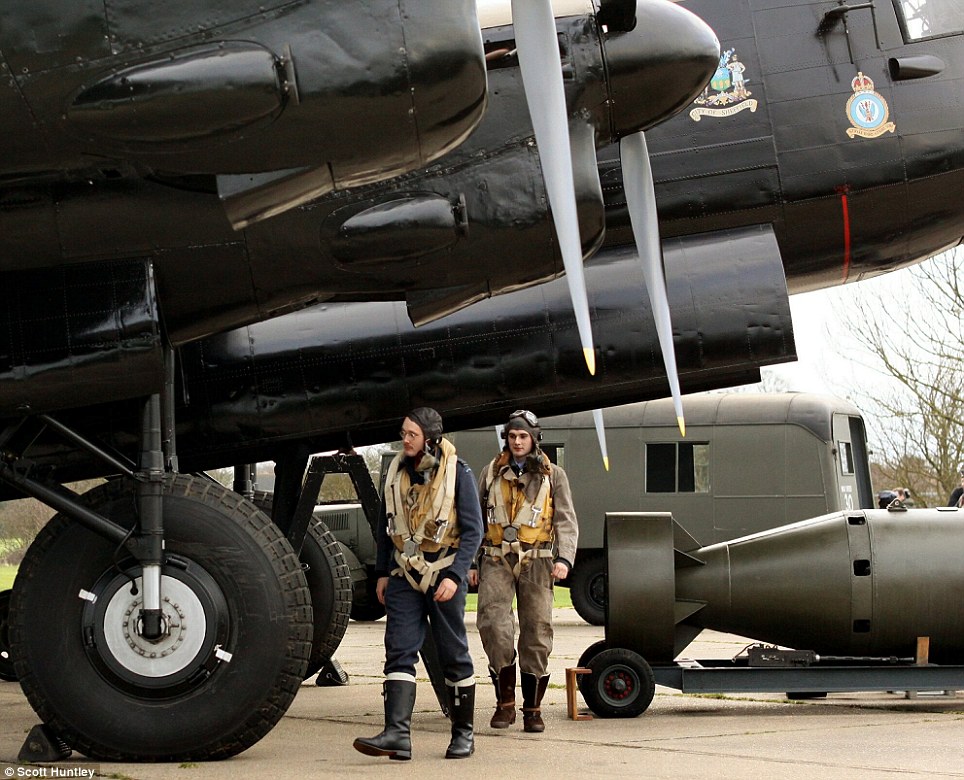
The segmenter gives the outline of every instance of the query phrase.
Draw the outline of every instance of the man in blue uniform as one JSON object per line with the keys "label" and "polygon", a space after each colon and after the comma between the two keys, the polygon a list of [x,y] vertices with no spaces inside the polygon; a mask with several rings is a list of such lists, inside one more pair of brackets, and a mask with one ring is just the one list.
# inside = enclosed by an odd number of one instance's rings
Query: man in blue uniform
{"label": "man in blue uniform", "polygon": [[400,433],[403,449],[389,467],[377,530],[376,595],[386,608],[384,708],[385,729],[375,737],[355,739],[354,747],[362,753],[400,760],[411,759],[410,726],[416,691],[415,667],[427,627],[431,628],[444,674],[452,730],[446,758],[467,758],[474,752],[474,712],[475,690],[474,669],[468,646],[464,621],[467,573],[482,541],[483,525],[477,491],[471,470],[456,454],[454,446],[442,436],[442,419],[436,410],[419,406],[404,419]]}

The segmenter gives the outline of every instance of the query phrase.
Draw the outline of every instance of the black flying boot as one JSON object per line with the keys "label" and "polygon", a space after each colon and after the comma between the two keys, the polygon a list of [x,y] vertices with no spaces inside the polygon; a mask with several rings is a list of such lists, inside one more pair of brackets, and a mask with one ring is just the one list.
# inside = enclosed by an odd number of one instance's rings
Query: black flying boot
{"label": "black flying boot", "polygon": [[416,692],[416,683],[408,680],[386,680],[383,687],[385,728],[381,733],[372,738],[356,738],[353,744],[355,749],[367,755],[376,756],[385,756],[397,760],[409,760],[411,756],[411,746],[410,727]]}
{"label": "black flying boot", "polygon": [[474,725],[475,683],[465,687],[447,686],[448,702],[452,724],[451,731],[451,740],[444,758],[468,758],[474,753]]}

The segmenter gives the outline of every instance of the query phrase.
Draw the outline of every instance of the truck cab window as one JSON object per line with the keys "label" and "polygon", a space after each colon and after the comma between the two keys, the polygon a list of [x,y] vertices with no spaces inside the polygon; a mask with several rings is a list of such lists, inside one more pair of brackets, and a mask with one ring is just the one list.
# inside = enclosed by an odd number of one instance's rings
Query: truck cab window
{"label": "truck cab window", "polygon": [[565,445],[548,443],[540,443],[540,448],[547,456],[552,463],[564,469],[566,468],[565,459]]}
{"label": "truck cab window", "polygon": [[840,469],[842,475],[851,475],[855,473],[854,464],[853,450],[851,442],[845,441],[838,441],[838,446]]}
{"label": "truck cab window", "polygon": [[709,467],[709,443],[677,443],[646,443],[646,493],[710,493]]}
{"label": "truck cab window", "polygon": [[905,40],[909,42],[964,32],[964,0],[895,0]]}

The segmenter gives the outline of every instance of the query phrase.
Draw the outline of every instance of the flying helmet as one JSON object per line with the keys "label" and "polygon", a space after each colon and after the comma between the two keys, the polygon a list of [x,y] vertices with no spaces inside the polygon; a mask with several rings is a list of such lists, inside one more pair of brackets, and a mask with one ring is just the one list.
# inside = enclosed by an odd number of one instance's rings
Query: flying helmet
{"label": "flying helmet", "polygon": [[507,440],[507,434],[510,429],[521,430],[528,432],[536,444],[542,440],[542,430],[538,419],[535,414],[527,410],[520,409],[515,411],[510,414],[502,432],[502,438]]}

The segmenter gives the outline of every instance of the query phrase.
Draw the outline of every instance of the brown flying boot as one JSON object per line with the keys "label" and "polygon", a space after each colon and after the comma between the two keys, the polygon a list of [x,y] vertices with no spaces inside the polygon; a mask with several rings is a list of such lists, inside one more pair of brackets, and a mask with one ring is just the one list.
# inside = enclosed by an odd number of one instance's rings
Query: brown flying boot
{"label": "brown flying boot", "polygon": [[496,710],[490,721],[490,727],[497,729],[507,728],[516,721],[515,703],[516,665],[512,665],[501,668],[497,674],[490,669],[490,674],[496,689],[497,699]]}
{"label": "brown flying boot", "polygon": [[521,684],[523,695],[523,724],[525,732],[534,733],[544,732],[545,725],[541,715],[541,703],[549,681],[549,675],[538,677],[532,674],[521,672]]}

